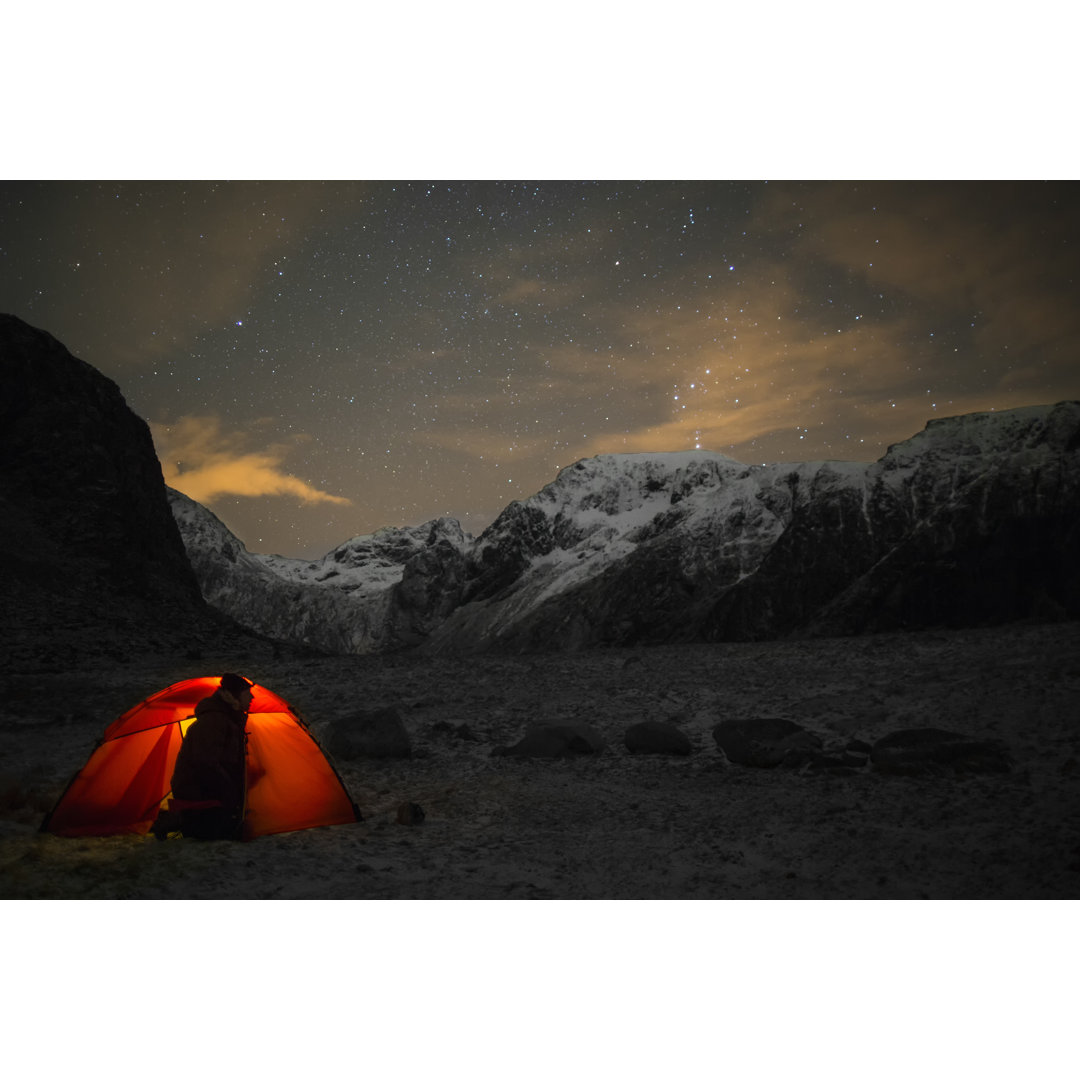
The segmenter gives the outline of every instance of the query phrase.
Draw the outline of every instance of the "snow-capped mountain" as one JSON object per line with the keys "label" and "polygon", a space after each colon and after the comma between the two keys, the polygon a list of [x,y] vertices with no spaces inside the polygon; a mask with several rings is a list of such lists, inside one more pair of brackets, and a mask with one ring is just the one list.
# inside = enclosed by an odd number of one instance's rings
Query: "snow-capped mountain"
{"label": "snow-capped mountain", "polygon": [[433,651],[573,648],[594,645],[761,638],[798,634],[834,634],[935,625],[968,625],[1019,618],[1080,615],[1080,585],[1075,556],[1080,547],[1080,402],[937,420],[874,463],[826,462],[748,466],[714,452],[606,455],[577,462],[528,500],[512,503],[477,540],[466,535],[452,518],[352,539],[315,563],[250,553],[212,514],[175,492],[169,498],[206,599],[239,620],[267,634],[335,651],[368,652],[418,645]]}
{"label": "snow-capped mountain", "polygon": [[399,646],[391,600],[398,599],[405,565],[433,550],[441,551],[443,560],[451,552],[463,552],[470,542],[456,521],[445,517],[414,528],[384,528],[369,536],[356,536],[315,561],[251,553],[212,512],[176,490],[168,489],[170,504],[206,600],[244,624],[273,637],[338,653],[369,653]]}

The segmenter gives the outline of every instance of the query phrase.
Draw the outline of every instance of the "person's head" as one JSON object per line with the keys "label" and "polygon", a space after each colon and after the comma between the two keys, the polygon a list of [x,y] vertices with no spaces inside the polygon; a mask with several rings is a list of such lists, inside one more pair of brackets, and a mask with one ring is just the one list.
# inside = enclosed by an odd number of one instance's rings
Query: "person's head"
{"label": "person's head", "polygon": [[222,694],[229,703],[246,712],[252,703],[252,692],[251,688],[254,684],[235,673],[226,673],[221,678],[220,687]]}

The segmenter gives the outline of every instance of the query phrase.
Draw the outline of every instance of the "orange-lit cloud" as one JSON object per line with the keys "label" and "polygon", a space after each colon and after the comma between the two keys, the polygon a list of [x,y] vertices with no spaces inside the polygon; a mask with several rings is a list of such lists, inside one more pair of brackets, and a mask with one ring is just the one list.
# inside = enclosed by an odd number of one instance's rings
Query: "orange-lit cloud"
{"label": "orange-lit cloud", "polygon": [[[627,347],[619,364],[640,397],[652,401],[662,415],[644,416],[618,430],[596,431],[583,448],[583,453],[646,452],[699,447],[720,450],[748,460],[761,460],[760,454],[869,459],[922,428],[928,418],[1038,403],[1054,397],[1053,383],[1067,388],[1080,332],[1080,310],[1068,298],[1070,252],[1066,243],[1047,249],[1046,237],[1030,236],[1005,214],[1012,196],[1005,186],[978,188],[974,205],[964,208],[954,192],[940,185],[913,185],[895,208],[892,187],[870,189],[862,202],[852,202],[850,190],[826,184],[797,193],[785,189],[762,202],[751,229],[765,238],[784,237],[782,261],[764,254],[738,267],[738,281],[714,304],[677,303],[679,296],[660,296],[656,306],[626,313],[623,336],[649,357],[645,363]],[[900,297],[888,314],[869,310],[857,321],[833,319],[821,284],[829,274],[845,282],[862,281],[868,296]],[[965,356],[930,346],[928,334],[935,328],[971,322]],[[980,359],[996,375],[975,391],[966,375]]]}
{"label": "orange-lit cloud", "polygon": [[[867,456],[860,448],[861,429],[871,427],[870,417],[888,408],[896,387],[911,384],[910,357],[900,343],[909,332],[903,321],[824,325],[792,316],[805,302],[783,266],[763,263],[742,279],[737,306],[707,310],[671,305],[637,316],[626,324],[629,336],[642,348],[629,348],[614,362],[639,399],[665,403],[660,412],[620,431],[599,432],[588,442],[588,453],[647,452],[700,447],[728,452],[747,451],[758,440],[780,434],[788,435],[792,453],[806,448],[807,435],[824,424],[847,431],[851,444],[827,453]],[[824,457],[827,449],[817,446],[812,452]],[[918,417],[926,415],[919,403]]]}
{"label": "orange-lit cloud", "polygon": [[150,425],[166,483],[198,502],[208,505],[224,496],[291,496],[304,503],[329,503],[347,505],[352,500],[322,491],[282,469],[289,447],[278,444],[255,450],[245,449],[248,438],[244,433],[223,431],[220,418],[212,416],[186,416],[169,425]]}

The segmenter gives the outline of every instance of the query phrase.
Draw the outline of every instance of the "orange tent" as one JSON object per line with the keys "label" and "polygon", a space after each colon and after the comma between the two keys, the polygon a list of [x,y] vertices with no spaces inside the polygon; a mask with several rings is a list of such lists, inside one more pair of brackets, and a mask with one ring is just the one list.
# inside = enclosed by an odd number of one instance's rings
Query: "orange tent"
{"label": "orange tent", "polygon": [[[125,833],[146,834],[169,797],[172,771],[184,734],[194,720],[194,707],[200,700],[216,691],[221,681],[216,677],[199,677],[174,684],[138,704],[107,727],[101,741],[44,822],[42,830],[65,836],[86,836]],[[307,725],[282,698],[260,685],[251,685],[253,697],[246,724],[248,793],[242,836],[246,841],[264,835],[360,820],[360,815],[336,772],[308,730]]]}

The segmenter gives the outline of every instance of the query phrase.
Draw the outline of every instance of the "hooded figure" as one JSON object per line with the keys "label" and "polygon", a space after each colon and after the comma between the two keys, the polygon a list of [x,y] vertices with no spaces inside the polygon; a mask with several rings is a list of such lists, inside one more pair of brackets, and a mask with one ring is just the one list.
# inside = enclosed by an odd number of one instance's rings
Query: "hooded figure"
{"label": "hooded figure", "polygon": [[199,702],[194,709],[196,720],[187,731],[177,756],[171,783],[173,798],[181,803],[181,830],[185,836],[203,839],[239,839],[243,819],[246,790],[245,726],[252,699],[251,683],[239,675],[228,673],[222,676],[219,689]]}

